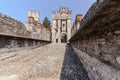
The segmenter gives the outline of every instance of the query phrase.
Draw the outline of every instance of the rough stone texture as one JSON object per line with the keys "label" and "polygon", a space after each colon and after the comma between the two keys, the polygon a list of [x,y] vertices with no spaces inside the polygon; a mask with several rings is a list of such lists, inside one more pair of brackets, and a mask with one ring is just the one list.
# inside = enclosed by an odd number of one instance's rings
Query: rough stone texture
{"label": "rough stone texture", "polygon": [[21,47],[15,48],[13,48],[9,49],[11,48],[7,49],[9,48],[4,48],[0,49],[0,55],[3,54],[7,54],[13,52],[18,52],[24,50],[31,50],[39,47],[37,46],[30,46],[32,47],[28,46],[30,47],[23,47],[19,48]]}
{"label": "rough stone texture", "polygon": [[[119,74],[120,68],[119,58],[120,56],[120,13],[119,15],[120,8],[120,4],[119,6],[120,1],[118,0],[103,0],[102,3],[98,1],[97,3],[94,3],[86,15],[83,19],[82,23],[80,27],[81,27],[70,40],[71,44],[78,55],[88,73],[89,78],[92,80],[120,80]],[[90,13],[95,13],[93,14]],[[98,7],[97,5],[98,3]]]}
{"label": "rough stone texture", "polygon": [[120,65],[120,56],[116,58],[117,61]]}
{"label": "rough stone texture", "polygon": [[23,23],[22,23],[7,16],[2,14],[0,14],[0,48],[13,48],[22,47],[35,46],[39,46],[50,43],[50,34],[48,39],[48,36],[47,38],[45,37],[49,35],[44,34],[44,36],[43,36],[39,33],[31,32],[27,31]]}
{"label": "rough stone texture", "polygon": [[[81,60],[85,58],[86,60],[85,62],[83,61],[82,63],[87,65],[83,66],[87,69],[90,67],[91,67],[89,70],[86,71],[90,72],[88,74],[91,79],[92,80],[120,80],[120,77],[116,76],[117,75],[118,75],[117,71],[120,71],[120,64],[119,60],[120,54],[120,32],[119,34],[120,29],[119,24],[112,27],[113,30],[112,31],[110,27],[105,30],[101,31],[95,31],[85,35],[78,39],[72,42],[72,44],[73,48],[77,48],[77,49],[82,51],[86,53],[84,53],[83,52],[84,58],[78,50],[77,54],[78,52],[79,56],[82,56],[79,58],[83,58]],[[85,57],[86,56],[88,56],[88,54],[90,58],[86,59]],[[102,71],[101,72],[101,67],[104,70]],[[106,65],[102,67],[102,64]],[[94,62],[96,59],[97,61],[95,63]],[[88,60],[91,59],[91,62]],[[97,66],[96,64],[100,64],[98,65]],[[93,59],[94,57],[95,59],[95,60]],[[95,68],[95,69],[94,71],[94,67]],[[115,75],[112,74],[114,73]],[[115,29],[113,28],[117,28]],[[93,64],[92,62],[93,60]],[[94,64],[96,65],[94,66]],[[91,68],[93,68],[92,70]],[[110,67],[112,68],[109,68]]]}
{"label": "rough stone texture", "polygon": [[[50,44],[42,47],[30,50],[25,50],[16,52],[12,52],[8,54],[0,54],[0,80],[2,79],[5,80],[88,80],[88,78],[85,73],[85,72],[82,67],[81,64],[76,56],[75,55],[73,51],[70,47],[67,47],[67,50],[66,48],[66,44]],[[80,64],[78,64],[79,62]]]}
{"label": "rough stone texture", "polygon": [[[116,34],[115,36],[115,32],[114,34],[112,31],[110,35],[107,35],[108,33],[106,35],[104,34],[100,36],[94,36],[96,35],[94,32],[94,35],[90,34],[89,33],[89,37],[88,35],[78,41],[77,40],[74,46],[75,47],[87,53],[88,55],[89,53],[89,56],[95,57],[101,61],[102,62],[106,64],[106,65],[113,66],[115,68],[120,70],[120,63],[117,63],[119,62],[115,59],[118,57],[120,57],[120,43],[119,45],[120,38],[120,34]],[[78,44],[80,45],[77,45]]]}
{"label": "rough stone texture", "polygon": [[36,47],[43,46],[43,45],[51,43],[48,41],[40,40],[32,39],[28,39],[16,37],[10,36],[0,36],[0,48],[9,48],[7,49],[14,48],[27,47],[33,47],[31,46]]}
{"label": "rough stone texture", "polygon": [[[100,32],[103,31],[103,30],[108,28],[112,28],[112,30],[116,29],[115,25],[117,25],[120,23],[120,12],[119,14],[120,10],[120,4],[119,6],[120,1],[118,0],[103,0],[102,4],[101,2],[99,3],[95,2],[90,8],[86,14],[83,18],[81,22],[79,30],[74,34],[70,40],[71,42],[81,37],[82,36],[83,36],[90,33],[94,31],[97,31],[94,33],[98,33],[99,30]],[[77,36],[78,34],[79,36],[79,37]]]}
{"label": "rough stone texture", "polygon": [[12,36],[25,38],[32,39],[43,40],[50,41],[50,36],[47,40],[45,37],[46,36],[42,36],[41,38],[41,34],[35,33],[36,32],[31,32],[27,31],[24,24],[7,16],[2,14],[0,14],[0,35]]}
{"label": "rough stone texture", "polygon": [[97,59],[93,57],[92,57],[80,50],[76,48],[74,48],[75,54],[76,52],[80,60],[83,65],[83,67],[87,70],[89,78],[91,79],[89,80],[120,80],[120,71],[116,70],[112,67],[111,66],[107,66],[107,65],[101,62]]}
{"label": "rough stone texture", "polygon": [[68,46],[66,49],[65,55],[64,58],[63,66],[61,72],[61,76],[60,80],[89,80],[89,78],[87,77],[85,69],[83,68],[81,62],[80,63],[79,59],[73,51],[74,50],[70,47],[72,46]]}

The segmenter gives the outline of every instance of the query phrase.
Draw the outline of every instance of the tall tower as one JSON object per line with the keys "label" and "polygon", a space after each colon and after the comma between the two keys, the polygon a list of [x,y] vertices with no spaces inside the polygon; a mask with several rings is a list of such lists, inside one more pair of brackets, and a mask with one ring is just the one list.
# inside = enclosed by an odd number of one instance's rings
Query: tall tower
{"label": "tall tower", "polygon": [[40,22],[40,15],[39,11],[28,11],[28,17],[33,17],[35,21]]}
{"label": "tall tower", "polygon": [[80,24],[82,20],[82,14],[78,14],[77,13],[75,22],[76,28],[77,31],[80,27]]}
{"label": "tall tower", "polygon": [[77,14],[76,17],[75,21],[71,30],[71,36],[72,36],[81,28],[80,24],[82,20],[82,14]]}
{"label": "tall tower", "polygon": [[58,12],[54,11],[52,13],[52,42],[55,43],[67,43],[71,36],[71,15],[72,11],[68,8],[64,7],[61,7]]}
{"label": "tall tower", "polygon": [[27,30],[32,32],[36,32],[38,27],[39,27],[40,21],[40,13],[37,11],[28,11],[28,21],[25,25]]}

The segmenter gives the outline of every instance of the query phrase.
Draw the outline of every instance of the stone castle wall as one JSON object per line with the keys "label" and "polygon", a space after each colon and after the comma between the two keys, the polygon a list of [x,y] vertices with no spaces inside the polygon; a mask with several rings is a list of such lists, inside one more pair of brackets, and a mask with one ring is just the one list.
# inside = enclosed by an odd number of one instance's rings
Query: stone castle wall
{"label": "stone castle wall", "polygon": [[[106,0],[104,0],[103,3],[99,4],[100,6],[98,7],[97,8],[99,10],[94,10],[89,12],[94,13],[92,12],[96,11],[94,15],[89,13],[87,13],[85,17],[82,19],[87,19],[81,22],[81,23],[85,25],[81,25],[82,27],[74,34],[70,40],[72,46],[75,52],[78,56],[84,67],[88,73],[90,80],[119,80],[120,78],[120,22],[119,9],[120,7],[118,3],[120,2],[120,1]],[[97,7],[94,6],[95,5],[96,5],[99,3],[93,3],[93,9]],[[89,19],[89,15],[92,15],[91,19],[90,17]],[[108,8],[109,6],[109,10]],[[89,9],[91,10],[91,8]],[[85,21],[87,22],[84,22]]]}
{"label": "stone castle wall", "polygon": [[102,35],[100,36],[96,35],[96,33],[92,33],[88,35],[90,36],[85,36],[85,37],[79,40],[76,40],[76,42],[72,43],[73,48],[75,52],[76,52],[83,64],[86,69],[87,69],[89,77],[92,79],[90,80],[100,80],[98,79],[105,80],[112,80],[117,79],[115,80],[119,79],[118,80],[120,79],[120,74],[119,76],[120,72],[120,28],[119,28],[115,31],[106,33],[106,34],[101,32]]}
{"label": "stone castle wall", "polygon": [[0,48],[9,47],[20,47],[35,46],[35,43],[37,47],[38,45],[43,44],[43,42],[49,43],[50,41],[51,40],[47,38],[47,40],[44,36],[40,36],[42,35],[34,32],[27,31],[25,25],[22,23],[16,20],[12,19],[12,18],[2,14],[0,14]]}
{"label": "stone castle wall", "polygon": [[45,40],[50,41],[50,37],[49,39],[44,39],[44,37],[41,37],[41,35],[34,32],[27,31],[24,24],[11,18],[6,16],[7,15],[0,14],[0,33],[1,35],[14,36],[26,38],[33,39],[41,40]]}

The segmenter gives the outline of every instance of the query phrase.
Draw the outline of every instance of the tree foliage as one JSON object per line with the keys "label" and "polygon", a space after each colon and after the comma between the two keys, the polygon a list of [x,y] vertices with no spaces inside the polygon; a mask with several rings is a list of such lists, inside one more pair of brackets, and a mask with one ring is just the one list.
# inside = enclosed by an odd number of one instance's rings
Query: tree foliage
{"label": "tree foliage", "polygon": [[49,30],[51,29],[51,25],[50,21],[46,16],[43,21],[43,26]]}

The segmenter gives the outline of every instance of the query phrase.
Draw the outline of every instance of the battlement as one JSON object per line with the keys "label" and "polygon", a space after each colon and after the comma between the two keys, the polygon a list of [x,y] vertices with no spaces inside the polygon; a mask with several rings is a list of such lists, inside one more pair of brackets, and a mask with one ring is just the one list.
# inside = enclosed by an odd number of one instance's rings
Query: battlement
{"label": "battlement", "polygon": [[29,12],[28,10],[28,17],[33,17],[35,20],[36,21],[40,22],[40,15],[39,11],[30,10]]}
{"label": "battlement", "polygon": [[57,12],[60,14],[67,14],[71,15],[72,11],[68,8],[64,7],[60,7],[59,11]]}
{"label": "battlement", "polygon": [[71,16],[72,10],[71,10],[68,8],[64,7],[60,7],[59,11],[55,12],[57,11],[53,11],[52,14],[52,19],[71,19]]}

